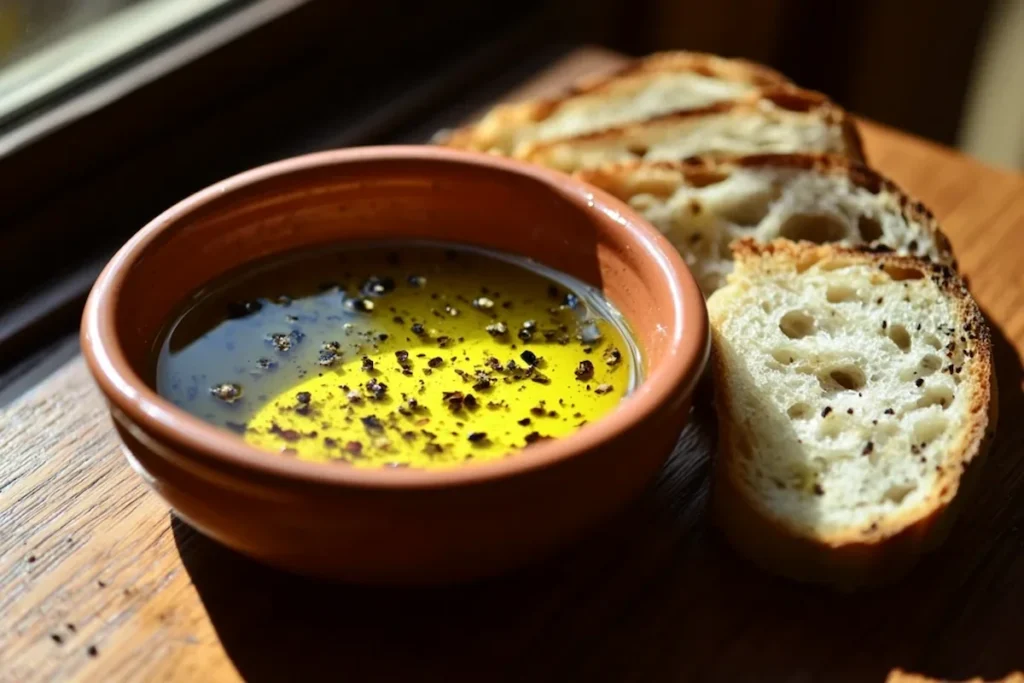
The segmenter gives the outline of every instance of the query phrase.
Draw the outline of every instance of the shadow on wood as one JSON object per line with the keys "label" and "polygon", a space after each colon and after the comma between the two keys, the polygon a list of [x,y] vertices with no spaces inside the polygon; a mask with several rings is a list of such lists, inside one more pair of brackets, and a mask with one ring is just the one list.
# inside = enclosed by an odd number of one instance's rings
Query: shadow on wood
{"label": "shadow on wood", "polygon": [[[737,559],[705,522],[709,452],[714,446],[713,421],[706,395],[660,480],[646,496],[612,524],[549,563],[506,578],[451,588],[407,589],[338,585],[306,580],[265,568],[199,535],[175,518],[171,522],[178,550],[228,654],[246,680],[588,681],[777,680],[882,681],[893,666],[947,678],[997,677],[1024,665],[1020,641],[1020,616],[1024,611],[1024,467],[1021,430],[1003,428],[985,465],[978,497],[968,506],[946,545],[897,585],[861,594],[841,595],[768,577]],[[993,326],[1001,419],[1009,423],[1024,414],[1020,358],[1002,333]]]}

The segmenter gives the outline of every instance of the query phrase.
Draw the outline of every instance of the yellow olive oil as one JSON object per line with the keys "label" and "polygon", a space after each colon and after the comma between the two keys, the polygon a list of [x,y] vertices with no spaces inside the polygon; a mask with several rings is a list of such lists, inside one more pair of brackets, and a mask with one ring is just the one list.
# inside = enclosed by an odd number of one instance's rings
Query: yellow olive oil
{"label": "yellow olive oil", "polygon": [[567,435],[612,410],[638,383],[639,357],[624,320],[596,288],[525,259],[474,248],[421,243],[363,245],[325,252],[294,254],[254,265],[199,292],[169,330],[160,349],[156,370],[158,392],[192,414],[236,432],[252,445],[308,461],[375,467],[440,467],[504,457],[534,443]]}

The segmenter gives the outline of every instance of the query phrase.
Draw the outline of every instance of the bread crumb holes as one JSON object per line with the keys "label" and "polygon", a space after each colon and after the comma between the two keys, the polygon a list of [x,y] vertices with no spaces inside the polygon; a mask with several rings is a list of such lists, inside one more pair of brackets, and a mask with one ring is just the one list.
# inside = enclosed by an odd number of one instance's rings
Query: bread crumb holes
{"label": "bread crumb holes", "polygon": [[838,303],[851,301],[859,299],[856,289],[852,287],[844,285],[830,285],[826,291],[826,298],[829,303]]}
{"label": "bread crumb holes", "polygon": [[926,408],[934,405],[938,405],[944,410],[952,403],[954,395],[952,390],[948,387],[944,385],[933,385],[928,387],[916,403],[917,408]]}
{"label": "bread crumb holes", "polygon": [[866,378],[864,372],[858,367],[850,365],[831,368],[827,373],[818,375],[819,382],[826,391],[835,391],[839,390],[852,391],[856,391],[862,389],[866,383]]}
{"label": "bread crumb holes", "polygon": [[899,349],[904,352],[908,352],[911,347],[911,338],[906,328],[900,324],[888,325],[887,332],[888,336]]}
{"label": "bread crumb holes", "polygon": [[801,420],[810,418],[812,414],[812,409],[810,405],[806,403],[800,402],[790,406],[787,411],[788,416],[792,419],[799,419]]}
{"label": "bread crumb holes", "polygon": [[883,236],[883,231],[880,223],[876,218],[861,215],[858,220],[858,231],[863,241],[869,243],[879,239]]}
{"label": "bread crumb holes", "polygon": [[781,237],[795,241],[806,241],[818,244],[822,244],[840,241],[848,237],[848,229],[845,223],[835,216],[824,214],[794,214],[786,219],[778,232]]}
{"label": "bread crumb holes", "polygon": [[790,311],[783,315],[779,324],[780,330],[788,337],[792,339],[796,339],[805,337],[815,332],[815,319],[811,315],[804,311]]}

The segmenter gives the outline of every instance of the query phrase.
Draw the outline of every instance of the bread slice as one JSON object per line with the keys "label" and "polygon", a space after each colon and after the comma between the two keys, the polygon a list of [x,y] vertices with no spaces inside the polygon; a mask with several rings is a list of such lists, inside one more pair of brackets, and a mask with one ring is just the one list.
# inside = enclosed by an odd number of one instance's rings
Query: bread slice
{"label": "bread slice", "polygon": [[900,253],[928,258],[940,264],[954,265],[950,245],[931,213],[921,204],[907,197],[896,185],[859,163],[841,157],[813,155],[757,155],[724,160],[697,159],[686,162],[629,162],[576,173],[581,178],[628,202],[664,233],[682,254],[707,296],[723,285],[732,267],[731,241],[748,236],[764,243],[777,238],[803,239],[821,243],[830,242],[850,246],[863,243],[888,247]]}
{"label": "bread slice", "polygon": [[562,97],[499,105],[489,112],[479,123],[457,130],[441,142],[450,146],[514,156],[521,145],[531,142],[583,135],[677,111],[689,110],[756,94],[761,88],[789,84],[784,76],[764,66],[738,59],[727,59],[707,54],[684,52],[657,53],[634,61],[611,75],[581,81]]}
{"label": "bread slice", "polygon": [[994,428],[994,380],[989,329],[964,284],[951,269],[914,258],[862,250],[781,240],[764,245],[746,239],[735,244],[736,267],[727,284],[708,299],[713,337],[713,363],[720,441],[712,479],[712,516],[735,548],[762,567],[791,578],[851,587],[887,581],[905,572],[920,554],[940,544],[960,499]]}
{"label": "bread slice", "polygon": [[585,135],[526,143],[518,146],[514,156],[538,164],[568,172],[629,160],[676,161],[698,156],[717,157],[771,153],[828,153],[863,160],[863,153],[860,138],[852,118],[823,95],[790,87],[785,87],[759,93],[754,96],[713,104],[702,108],[679,111]]}
{"label": "bread slice", "polygon": [[[937,679],[914,673],[908,673],[898,668],[891,670],[886,679],[886,683],[956,683],[947,679]],[[1013,672],[1002,678],[995,680],[986,680],[980,677],[975,677],[960,683],[1024,683],[1024,673],[1020,672]]]}

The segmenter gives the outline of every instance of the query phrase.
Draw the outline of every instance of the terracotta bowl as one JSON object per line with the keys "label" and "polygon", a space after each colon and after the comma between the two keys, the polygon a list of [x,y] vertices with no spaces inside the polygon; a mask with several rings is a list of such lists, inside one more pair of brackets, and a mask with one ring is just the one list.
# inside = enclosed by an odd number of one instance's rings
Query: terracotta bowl
{"label": "terracotta bowl", "polygon": [[[689,271],[669,243],[623,203],[568,176],[502,158],[430,147],[370,147],[313,154],[260,167],[214,185],[180,202],[147,225],[118,252],[98,279],[86,306],[81,333],[84,356],[107,401],[130,463],[185,521],[218,541],[265,563],[300,573],[363,582],[425,583],[463,580],[497,573],[539,558],[614,513],[644,488],[666,460],[686,420],[692,392],[706,361],[709,337],[703,298]],[[542,443],[502,460],[441,470],[375,470],[308,463],[251,447],[234,434],[205,423],[156,395],[154,362],[162,333],[188,295],[230,269],[275,253],[354,240],[426,239],[477,245],[529,257],[602,288],[631,324],[644,356],[644,381],[614,412],[568,437]]]}

